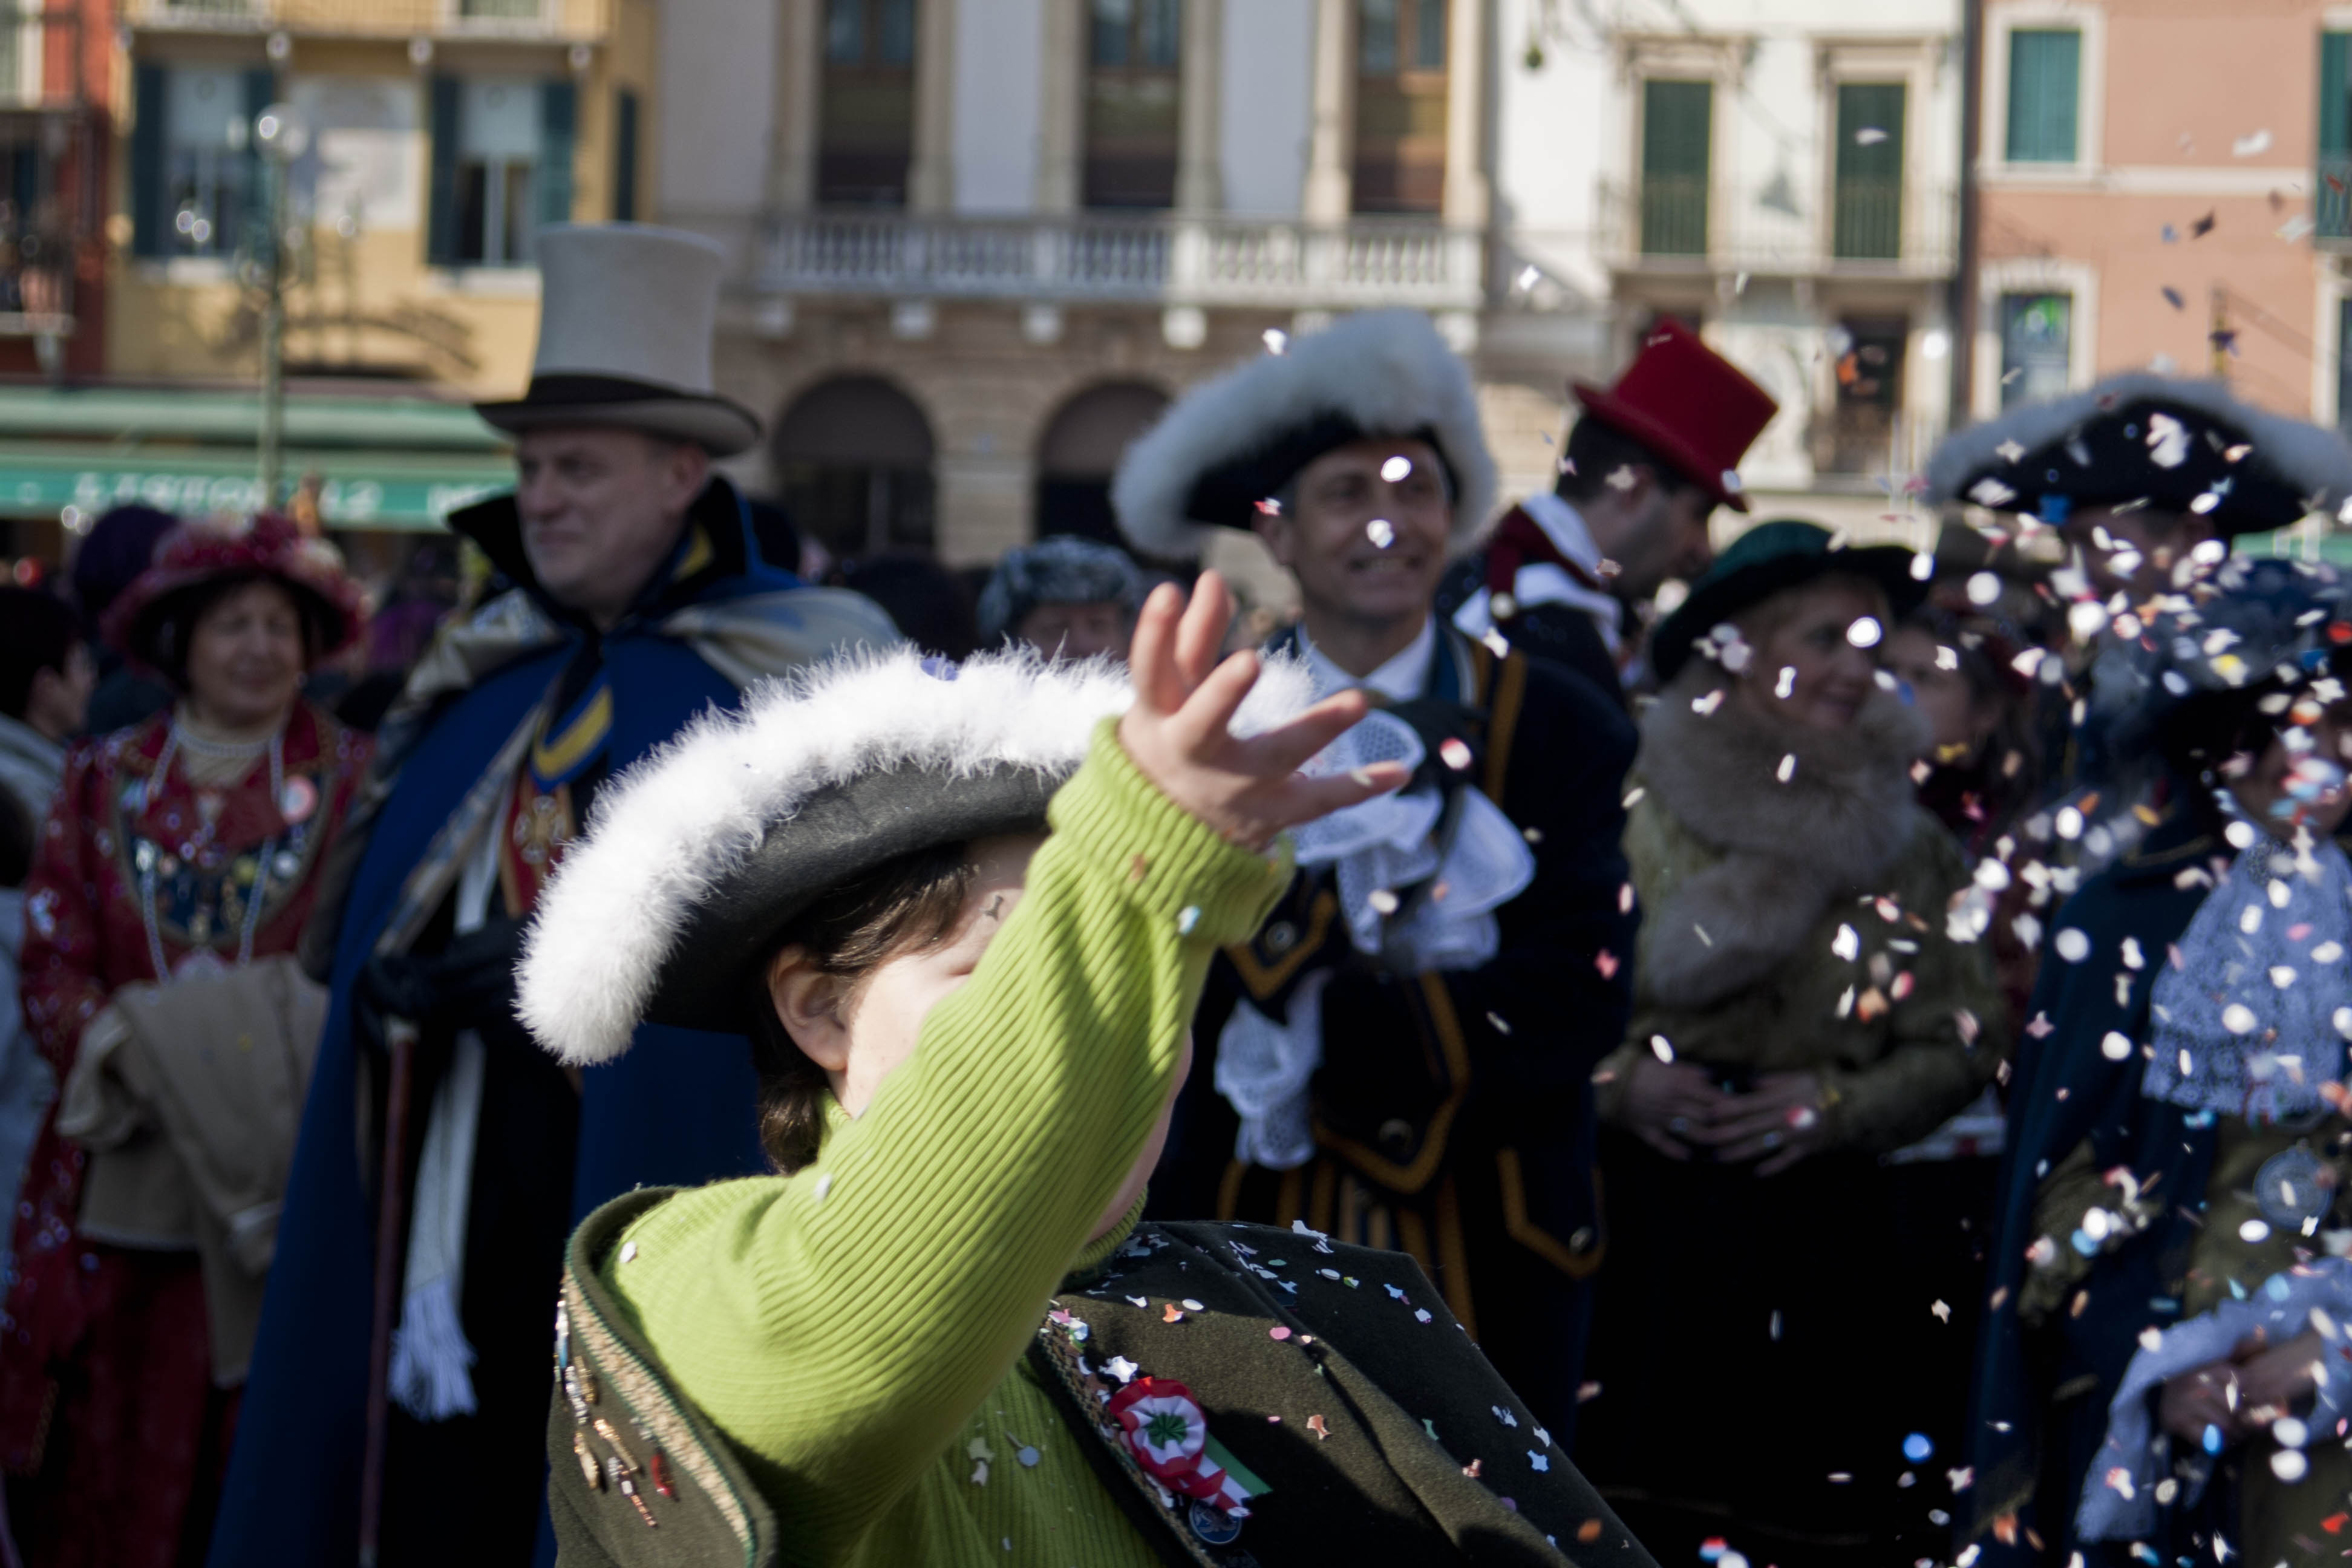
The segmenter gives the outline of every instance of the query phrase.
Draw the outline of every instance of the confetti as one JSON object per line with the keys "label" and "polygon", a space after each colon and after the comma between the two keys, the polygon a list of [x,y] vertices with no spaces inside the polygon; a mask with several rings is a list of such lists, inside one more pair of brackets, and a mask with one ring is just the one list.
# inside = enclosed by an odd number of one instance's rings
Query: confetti
{"label": "confetti", "polygon": [[2120,1062],[2126,1059],[2133,1054],[2134,1045],[2129,1037],[2119,1032],[2110,1031],[2104,1037],[2101,1044],[2101,1054],[2108,1060]]}
{"label": "confetti", "polygon": [[1548,1472],[1549,1468],[1549,1459],[1547,1456],[1535,1450],[1528,1450],[1528,1456],[1532,1468],[1538,1472]]}
{"label": "confetti", "polygon": [[1662,1035],[1653,1035],[1650,1043],[1652,1051],[1658,1060],[1664,1063],[1671,1063],[1675,1058],[1674,1049],[1670,1042]]}
{"label": "confetti", "polygon": [[1289,335],[1281,330],[1269,328],[1262,335],[1262,340],[1268,353],[1278,355],[1286,353]]}
{"label": "confetti", "polygon": [[1848,642],[1857,648],[1866,649],[1878,646],[1884,638],[1884,627],[1875,616],[1862,616],[1853,622],[1847,629],[1846,637]]}
{"label": "confetti", "polygon": [[815,1200],[821,1202],[828,1195],[833,1181],[833,1173],[828,1172],[821,1174],[816,1178],[813,1187],[813,1194]]}
{"label": "confetti", "polygon": [[1190,935],[1199,924],[1202,912],[1198,906],[1187,906],[1179,912],[1177,923],[1180,934]]}
{"label": "confetti", "polygon": [[1291,1334],[1290,1329],[1286,1326],[1277,1324],[1269,1329],[1269,1337],[1278,1342],[1287,1340]]}
{"label": "confetti", "polygon": [[2186,300],[2179,290],[2169,286],[2161,287],[2160,292],[2165,300],[2176,310],[2185,310]]}
{"label": "confetti", "polygon": [[1472,1461],[1462,1468],[1462,1473],[1466,1477],[1473,1479],[1479,1479],[1483,1468],[1483,1459],[1474,1458]]}
{"label": "confetti", "polygon": [[1490,1406],[1494,1415],[1500,1423],[1507,1427],[1517,1428],[1518,1423],[1515,1415],[1507,1408],[1499,1405]]}
{"label": "confetti", "polygon": [[1319,1414],[1314,1414],[1308,1418],[1307,1426],[1319,1439],[1327,1439],[1330,1434],[1324,1416]]}
{"label": "confetti", "polygon": [[1595,954],[1595,967],[1604,980],[1612,979],[1620,965],[1620,961],[1610,952],[1603,950]]}
{"label": "confetti", "polygon": [[2262,129],[2233,140],[2231,153],[2239,158],[2256,156],[2269,150],[2273,142],[2272,132],[2267,129]]}
{"label": "confetti", "polygon": [[1778,781],[1785,784],[1793,777],[1797,765],[1797,758],[1791,753],[1784,756],[1776,771]]}
{"label": "confetti", "polygon": [[2308,1471],[2309,1462],[2305,1453],[2290,1448],[2284,1448],[2271,1455],[2269,1463],[2273,1474],[2283,1482],[2292,1483],[2302,1480]]}
{"label": "confetti", "polygon": [[1449,737],[1439,745],[1440,759],[1450,768],[1457,772],[1465,772],[1474,764],[1474,755],[1468,744],[1458,737]]}
{"label": "confetti", "polygon": [[1538,268],[1531,264],[1523,268],[1515,279],[1515,287],[1521,292],[1531,291],[1541,276]]}
{"label": "confetti", "polygon": [[1948,1324],[1952,1315],[1952,1310],[1948,1303],[1939,1300],[1931,1305],[1929,1311],[1941,1321]]}
{"label": "confetti", "polygon": [[636,1244],[632,1241],[624,1244],[620,1250],[619,1258],[625,1264],[634,1260],[637,1253]]}
{"label": "confetti", "polygon": [[2067,963],[2081,963],[2090,955],[2091,944],[2088,935],[2078,928],[2066,928],[2059,932],[2054,940],[2057,954]]}
{"label": "confetti", "polygon": [[1389,889],[1381,889],[1374,890],[1367,896],[1367,902],[1375,911],[1384,917],[1393,916],[1402,905],[1395,892]]}
{"label": "confetti", "polygon": [[1366,524],[1366,533],[1376,547],[1384,550],[1391,548],[1395,539],[1395,531],[1391,523],[1383,519],[1376,519]]}
{"label": "confetti", "polygon": [[1416,1309],[1413,1315],[1417,1321],[1425,1325],[1433,1322],[1433,1316],[1427,1310]]}
{"label": "confetti", "polygon": [[1934,1443],[1925,1433],[1915,1432],[1906,1436],[1902,1444],[1902,1451],[1906,1458],[1914,1463],[1925,1463],[1934,1453]]}
{"label": "confetti", "polygon": [[1413,466],[1411,459],[1398,454],[1384,460],[1380,470],[1381,479],[1391,484],[1399,482],[1411,475]]}

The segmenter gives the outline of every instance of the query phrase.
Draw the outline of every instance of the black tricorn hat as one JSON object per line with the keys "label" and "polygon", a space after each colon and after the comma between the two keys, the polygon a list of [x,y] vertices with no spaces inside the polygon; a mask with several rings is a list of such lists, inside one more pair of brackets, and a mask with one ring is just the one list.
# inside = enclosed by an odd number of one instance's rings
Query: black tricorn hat
{"label": "black tricorn hat", "polygon": [[[1083,760],[1098,721],[1124,711],[1132,698],[1124,669],[1106,659],[1057,665],[1031,651],[982,654],[957,667],[904,649],[845,656],[764,689],[738,713],[710,713],[602,792],[587,835],[568,847],[555,879],[539,901],[518,972],[520,1015],[544,1048],[570,1064],[588,1066],[623,1055],[642,1021],[739,1034],[749,1029],[756,972],[792,920],[821,896],[911,852],[998,834],[1043,829],[1050,799]],[[1271,663],[1234,725],[1242,733],[1306,705],[1309,683],[1301,666]]]}
{"label": "black tricorn hat", "polygon": [[2026,513],[2055,524],[2077,509],[2141,505],[2167,512],[2205,514],[2220,537],[2288,527],[2314,510],[2332,510],[2352,497],[2352,450],[2335,431],[2255,407],[2236,397],[2226,383],[2134,372],[2115,375],[2079,394],[2016,408],[1951,436],[1931,455],[1927,473],[1930,499]]}

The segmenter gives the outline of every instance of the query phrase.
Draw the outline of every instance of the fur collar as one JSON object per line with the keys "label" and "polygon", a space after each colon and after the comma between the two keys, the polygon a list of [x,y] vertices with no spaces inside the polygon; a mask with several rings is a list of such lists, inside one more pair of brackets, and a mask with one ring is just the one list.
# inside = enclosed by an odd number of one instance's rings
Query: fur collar
{"label": "fur collar", "polygon": [[[1895,693],[1875,688],[1849,730],[1830,734],[1756,714],[1728,693],[1707,713],[1693,708],[1723,683],[1714,666],[1696,661],[1644,715],[1637,771],[1660,808],[1721,858],[1675,887],[1651,913],[1642,987],[1649,995],[1677,1006],[1706,1006],[1759,980],[1793,955],[1833,902],[1872,891],[1906,849],[1922,819],[1907,771],[1928,740],[1926,721]],[[1786,783],[1779,773],[1790,756],[1796,763]]]}

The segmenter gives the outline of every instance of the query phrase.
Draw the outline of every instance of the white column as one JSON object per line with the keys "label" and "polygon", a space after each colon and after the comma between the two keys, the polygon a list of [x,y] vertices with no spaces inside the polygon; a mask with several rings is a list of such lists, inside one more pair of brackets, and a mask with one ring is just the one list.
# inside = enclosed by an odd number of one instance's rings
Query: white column
{"label": "white column", "polygon": [[1484,167],[1486,34],[1486,0],[1452,0],[1448,16],[1447,60],[1446,151],[1441,219],[1450,227],[1484,228],[1489,217],[1489,184]]}
{"label": "white column", "polygon": [[1067,214],[1076,211],[1081,193],[1086,47],[1086,0],[1045,0],[1045,26],[1042,30],[1041,110],[1034,205],[1040,214]]}
{"label": "white column", "polygon": [[941,213],[952,208],[954,197],[953,149],[956,0],[919,0],[912,126],[912,152],[908,182],[908,207],[914,213]]}
{"label": "white column", "polygon": [[767,195],[772,208],[785,213],[804,211],[814,205],[822,87],[821,0],[777,0],[779,18],[773,119]]}
{"label": "white column", "polygon": [[1197,214],[1219,212],[1224,205],[1220,153],[1223,26],[1223,0],[1183,0],[1183,27],[1181,50],[1180,147],[1175,204],[1180,212]]}
{"label": "white column", "polygon": [[1351,212],[1357,0],[1318,0],[1313,67],[1310,148],[1304,203],[1304,215],[1309,223],[1344,222]]}

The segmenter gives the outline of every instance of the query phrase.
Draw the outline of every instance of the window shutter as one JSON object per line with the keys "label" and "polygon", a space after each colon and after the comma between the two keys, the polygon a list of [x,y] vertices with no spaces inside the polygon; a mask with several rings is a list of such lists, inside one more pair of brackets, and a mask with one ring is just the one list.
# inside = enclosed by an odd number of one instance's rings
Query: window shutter
{"label": "window shutter", "polygon": [[461,134],[461,84],[457,78],[437,75],[430,81],[429,181],[427,224],[427,261],[434,266],[455,265],[457,247],[457,173]]}
{"label": "window shutter", "polygon": [[2352,92],[2352,82],[2347,82],[2347,59],[2352,58],[2352,34],[2326,33],[2322,37],[2319,114],[2319,152],[2324,155],[2352,153],[2352,113],[2347,113],[2347,92]]}
{"label": "window shutter", "polygon": [[2012,162],[2072,163],[2077,156],[2077,127],[2081,34],[2071,30],[2018,30],[2011,33],[2006,156]]}
{"label": "window shutter", "polygon": [[625,89],[616,94],[614,163],[611,217],[615,221],[635,221],[636,215],[636,195],[639,132],[637,94]]}
{"label": "window shutter", "polygon": [[130,148],[130,195],[133,256],[148,258],[165,256],[170,230],[169,194],[165,182],[167,74],[164,67],[142,59],[134,66],[134,121]]}
{"label": "window shutter", "polygon": [[1705,178],[1708,172],[1711,112],[1711,84],[1704,82],[1653,81],[1645,84],[1643,127],[1643,174],[1653,175]]}
{"label": "window shutter", "polygon": [[541,90],[541,147],[536,173],[537,222],[542,225],[572,222],[573,208],[573,156],[575,142],[577,89],[569,79],[545,82]]}

